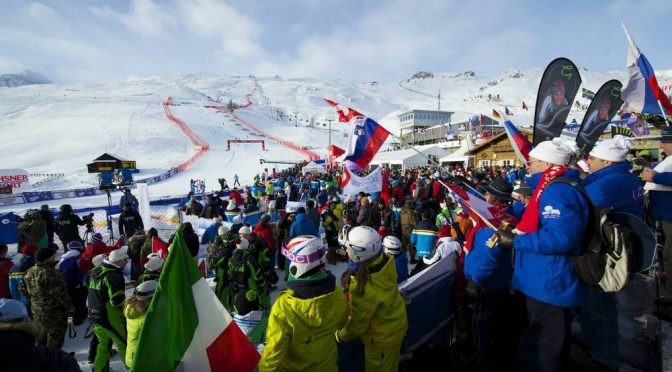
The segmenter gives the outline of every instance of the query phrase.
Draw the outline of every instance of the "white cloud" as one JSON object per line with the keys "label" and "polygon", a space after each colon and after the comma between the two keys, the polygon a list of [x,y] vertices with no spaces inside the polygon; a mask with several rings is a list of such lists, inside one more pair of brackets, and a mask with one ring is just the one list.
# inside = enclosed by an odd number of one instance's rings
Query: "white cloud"
{"label": "white cloud", "polygon": [[263,31],[261,26],[231,6],[220,0],[177,0],[177,12],[182,18],[182,22],[187,28],[204,37],[214,38],[219,41],[220,47],[215,53],[220,60],[247,59],[258,57],[263,51],[257,41]]}
{"label": "white cloud", "polygon": [[50,18],[51,17],[58,16],[56,12],[50,7],[38,2],[36,2],[31,4],[28,8],[28,14],[32,17],[40,19]]}
{"label": "white cloud", "polygon": [[114,10],[108,6],[102,7],[89,7],[91,13],[101,18],[115,20],[124,25],[129,31],[140,34],[150,36],[161,36],[173,29],[177,24],[177,20],[169,7],[157,4],[152,0],[132,0],[129,11],[129,13],[121,13]]}

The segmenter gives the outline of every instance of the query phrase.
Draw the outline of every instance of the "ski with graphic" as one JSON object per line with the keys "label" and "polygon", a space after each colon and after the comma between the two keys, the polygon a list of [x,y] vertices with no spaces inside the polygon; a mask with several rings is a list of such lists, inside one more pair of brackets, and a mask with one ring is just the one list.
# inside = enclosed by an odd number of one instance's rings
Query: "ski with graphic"
{"label": "ski with graphic", "polygon": [[569,114],[570,109],[579,90],[582,80],[577,67],[569,59],[563,58],[559,58],[552,61],[546,69],[541,79],[536,102],[534,121],[533,142],[534,147],[541,142],[552,139],[559,136],[565,126],[565,122]]}

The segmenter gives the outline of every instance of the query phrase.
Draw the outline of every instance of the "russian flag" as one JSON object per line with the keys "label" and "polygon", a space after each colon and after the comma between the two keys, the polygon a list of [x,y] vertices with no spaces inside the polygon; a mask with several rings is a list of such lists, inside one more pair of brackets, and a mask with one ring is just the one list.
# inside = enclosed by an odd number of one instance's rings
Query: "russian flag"
{"label": "russian flag", "polygon": [[[663,114],[672,115],[672,105],[667,97],[660,88],[656,78],[652,67],[646,58],[637,47],[624,24],[622,24],[628,43],[629,49],[627,63],[629,78],[627,85],[621,90],[621,96],[625,103],[627,111],[633,111],[648,114]],[[665,112],[661,113],[661,105]]]}
{"label": "russian flag", "polygon": [[386,129],[370,118],[362,116],[358,116],[351,120],[351,131],[347,150],[347,154],[344,160],[348,160],[358,165],[363,170],[371,161],[390,133]]}
{"label": "russian flag", "polygon": [[516,127],[507,117],[504,121],[504,126],[505,130],[515,152],[521,161],[526,162],[529,158],[529,154],[532,148],[532,145],[529,141]]}

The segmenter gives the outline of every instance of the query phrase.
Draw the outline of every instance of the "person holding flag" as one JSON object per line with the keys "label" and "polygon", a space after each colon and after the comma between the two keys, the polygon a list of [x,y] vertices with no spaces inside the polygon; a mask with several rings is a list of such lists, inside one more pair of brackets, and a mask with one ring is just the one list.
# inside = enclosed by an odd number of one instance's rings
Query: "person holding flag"
{"label": "person holding flag", "polygon": [[535,189],[532,199],[515,230],[498,229],[497,234],[501,247],[515,250],[512,286],[526,296],[528,325],[520,343],[520,370],[553,371],[563,370],[569,354],[571,324],[573,317],[573,308],[579,306],[585,298],[587,289],[573,268],[571,256],[579,256],[582,251],[583,236],[589,221],[589,204],[576,187],[560,182],[551,182],[561,176],[578,182],[577,172],[569,168],[570,157],[578,150],[575,144],[556,138],[551,141],[542,141],[530,152],[528,166],[532,174],[540,173],[538,184],[532,185]]}
{"label": "person holding flag", "polygon": [[161,277],[146,315],[132,362],[131,371],[251,371],[259,362],[259,354],[231,317],[201,274],[197,264],[191,255],[183,234],[182,228],[178,227],[172,241],[164,268],[164,273]]}

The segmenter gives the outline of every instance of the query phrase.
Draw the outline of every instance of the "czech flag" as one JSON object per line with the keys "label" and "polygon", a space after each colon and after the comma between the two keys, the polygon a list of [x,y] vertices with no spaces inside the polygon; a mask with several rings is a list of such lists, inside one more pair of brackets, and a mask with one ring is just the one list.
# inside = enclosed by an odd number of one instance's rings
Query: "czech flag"
{"label": "czech flag", "polygon": [[344,160],[348,160],[358,165],[363,170],[371,161],[382,145],[391,133],[372,119],[364,116],[357,116],[350,121],[351,131],[348,146],[346,150],[347,155]]}
{"label": "czech flag", "polygon": [[647,114],[662,115],[661,106],[667,115],[672,115],[672,105],[659,86],[652,67],[644,55],[640,51],[635,44],[625,25],[622,24],[628,43],[629,49],[627,63],[629,78],[627,85],[621,90],[621,96],[625,103],[627,111],[633,111]]}
{"label": "czech flag", "polygon": [[513,113],[508,109],[509,108],[505,106],[505,114],[511,116],[513,116]]}
{"label": "czech flag", "polygon": [[526,162],[529,158],[529,154],[532,148],[532,145],[529,141],[516,127],[510,120],[506,119],[504,122],[504,127],[508,137],[516,154],[522,162]]}

